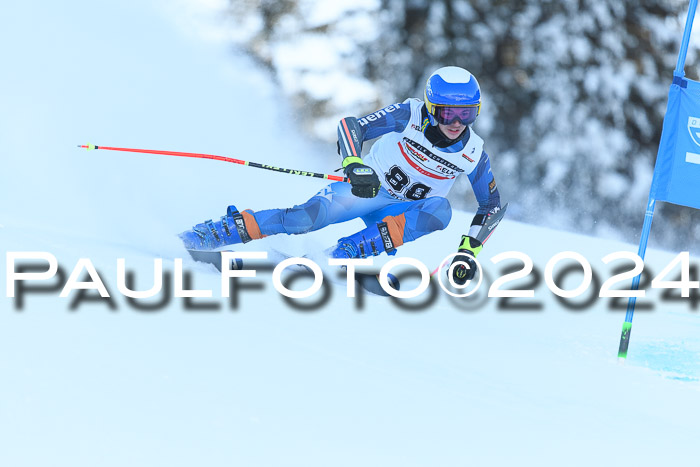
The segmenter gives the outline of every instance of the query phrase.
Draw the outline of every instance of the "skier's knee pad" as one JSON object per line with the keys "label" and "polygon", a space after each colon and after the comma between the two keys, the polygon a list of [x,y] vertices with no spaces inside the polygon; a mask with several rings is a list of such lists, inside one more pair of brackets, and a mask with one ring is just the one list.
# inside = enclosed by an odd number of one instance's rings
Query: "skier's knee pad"
{"label": "skier's knee pad", "polygon": [[282,223],[287,234],[301,234],[316,230],[326,226],[327,210],[328,199],[320,197],[314,197],[305,203],[285,210],[282,219]]}

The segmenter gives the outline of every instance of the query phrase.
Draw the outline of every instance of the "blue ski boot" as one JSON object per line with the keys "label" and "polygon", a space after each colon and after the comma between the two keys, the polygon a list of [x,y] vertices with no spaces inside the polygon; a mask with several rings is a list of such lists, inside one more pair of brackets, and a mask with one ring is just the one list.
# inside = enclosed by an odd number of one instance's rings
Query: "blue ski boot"
{"label": "blue ski boot", "polygon": [[[330,251],[330,256],[334,258],[365,258],[369,255],[376,256],[384,252],[390,255],[396,255],[396,249],[390,235],[386,222],[382,222],[368,227],[365,229],[350,236],[339,239],[337,246]],[[355,279],[362,288],[373,294],[383,296],[390,296],[382,287],[379,280],[379,275],[375,273],[370,274],[359,272],[355,272]],[[400,290],[400,284],[398,278],[394,275],[388,272],[387,279],[391,287],[396,290]]]}
{"label": "blue ski boot", "polygon": [[384,252],[390,255],[396,255],[396,249],[390,235],[386,222],[382,222],[370,226],[348,237],[344,237],[338,240],[337,246],[331,251],[330,256],[334,258],[365,258],[368,256],[376,256]]}
{"label": "blue ski boot", "polygon": [[221,217],[220,221],[214,222],[211,220],[198,224],[190,230],[183,232],[179,236],[187,249],[194,250],[213,250],[228,245],[242,243],[246,243],[252,240],[246,228],[243,217],[238,211],[235,206],[229,206],[226,215]]}

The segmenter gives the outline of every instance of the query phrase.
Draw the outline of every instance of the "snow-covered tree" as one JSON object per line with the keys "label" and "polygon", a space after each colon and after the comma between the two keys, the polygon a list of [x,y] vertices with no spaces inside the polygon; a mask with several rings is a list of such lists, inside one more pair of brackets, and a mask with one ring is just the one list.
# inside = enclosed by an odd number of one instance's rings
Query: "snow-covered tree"
{"label": "snow-covered tree", "polygon": [[[483,107],[474,129],[485,138],[502,195],[511,202],[511,215],[519,219],[598,234],[620,235],[629,241],[639,231],[650,184],[672,72],[675,65],[687,2],[682,0],[359,0],[350,3],[315,0],[255,1],[230,0],[232,14],[249,26],[239,42],[275,71],[286,93],[301,107],[310,110],[307,123],[315,135],[332,140],[337,119],[345,115],[358,115],[409,96],[421,97],[424,81],[435,68],[450,64],[470,69],[482,86]],[[688,248],[700,234],[694,227],[700,218],[694,211],[671,206],[659,211],[665,222],[657,223],[655,234],[666,246]],[[697,56],[695,47],[691,47],[687,62],[693,65]],[[678,232],[682,225],[689,236],[680,239]],[[693,69],[688,66],[688,77],[697,78]]]}

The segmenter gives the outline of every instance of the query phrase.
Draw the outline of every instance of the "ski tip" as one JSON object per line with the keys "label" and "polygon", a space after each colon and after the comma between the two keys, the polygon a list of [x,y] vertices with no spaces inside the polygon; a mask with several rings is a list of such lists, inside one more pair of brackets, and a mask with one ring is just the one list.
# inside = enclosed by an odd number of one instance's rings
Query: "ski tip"
{"label": "ski tip", "polygon": [[85,144],[87,145],[78,145],[79,148],[86,148],[88,151],[93,149],[97,149],[97,146],[93,144],[89,143]]}
{"label": "ski tip", "polygon": [[387,276],[388,282],[390,286],[396,290],[400,290],[400,283],[398,279],[395,275],[388,273]]}
{"label": "ski tip", "polygon": [[[220,272],[222,271],[222,253],[232,250],[225,250],[221,251],[217,250],[201,250],[187,249],[187,251],[194,261],[211,264]],[[243,269],[243,260],[240,258],[232,258],[228,265],[230,270],[239,270]]]}

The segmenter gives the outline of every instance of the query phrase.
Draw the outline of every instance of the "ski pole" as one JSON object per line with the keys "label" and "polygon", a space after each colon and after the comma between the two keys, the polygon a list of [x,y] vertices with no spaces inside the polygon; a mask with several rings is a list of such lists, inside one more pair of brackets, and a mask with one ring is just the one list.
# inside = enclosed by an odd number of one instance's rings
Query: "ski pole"
{"label": "ski pole", "polygon": [[208,154],[181,152],[157,150],[127,148],[100,146],[89,143],[85,145],[78,145],[79,148],[86,148],[88,151],[94,149],[129,152],[151,154],[167,155],[172,156],[197,158],[217,160],[252,167],[270,170],[277,172],[319,178],[335,181],[349,182],[348,178],[339,176],[291,169],[282,168],[260,163],[245,161],[233,158]]}

